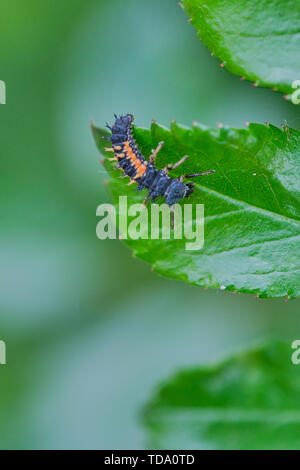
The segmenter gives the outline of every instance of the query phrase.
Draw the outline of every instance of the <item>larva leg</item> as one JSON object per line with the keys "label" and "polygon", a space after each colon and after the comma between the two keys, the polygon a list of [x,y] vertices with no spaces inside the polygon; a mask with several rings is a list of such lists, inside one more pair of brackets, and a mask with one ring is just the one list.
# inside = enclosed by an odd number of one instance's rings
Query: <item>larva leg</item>
{"label": "larva leg", "polygon": [[193,178],[199,176],[207,175],[210,174],[215,173],[215,170],[209,170],[209,171],[201,173],[196,173],[192,174],[182,175],[179,179],[180,181],[184,181],[182,180],[188,178]]}
{"label": "larva leg", "polygon": [[146,206],[148,202],[151,197],[151,191],[149,191],[147,196],[146,197],[143,202],[143,205]]}
{"label": "larva leg", "polygon": [[185,155],[187,156],[182,157],[179,161],[172,165],[166,165],[168,166],[163,169],[167,172],[170,170],[173,170],[180,166],[181,164],[189,158],[189,156]]}
{"label": "larva leg", "polygon": [[164,144],[163,140],[161,143],[160,141],[156,149],[151,151],[153,152],[152,153],[150,157],[150,163],[152,163],[153,164],[155,160],[157,155],[163,146]]}

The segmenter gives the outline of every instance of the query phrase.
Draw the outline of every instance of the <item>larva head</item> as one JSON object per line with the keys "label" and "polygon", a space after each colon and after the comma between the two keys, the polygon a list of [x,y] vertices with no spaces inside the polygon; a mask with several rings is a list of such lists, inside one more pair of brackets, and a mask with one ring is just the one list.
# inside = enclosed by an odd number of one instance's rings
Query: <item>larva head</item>
{"label": "larva head", "polygon": [[134,118],[135,117],[131,114],[126,114],[126,115],[118,117],[115,114],[116,122],[115,120],[115,125],[123,127],[127,127],[133,122]]}
{"label": "larva head", "polygon": [[115,121],[113,125],[108,127],[112,132],[112,137],[107,139],[111,140],[114,145],[118,144],[124,141],[128,138],[128,133],[130,132],[131,124],[133,120],[133,116],[131,114],[127,114],[119,117],[115,114]]}
{"label": "larva head", "polygon": [[124,117],[129,123],[133,122],[134,118],[135,117],[131,114],[126,114]]}

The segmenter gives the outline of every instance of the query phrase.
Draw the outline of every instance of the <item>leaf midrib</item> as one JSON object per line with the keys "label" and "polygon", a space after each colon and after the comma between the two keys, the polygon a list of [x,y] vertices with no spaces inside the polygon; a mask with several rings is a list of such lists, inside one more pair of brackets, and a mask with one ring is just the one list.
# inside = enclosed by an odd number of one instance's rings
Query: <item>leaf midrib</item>
{"label": "leaf midrib", "polygon": [[197,182],[194,182],[195,186],[202,190],[206,191],[211,194],[221,198],[226,201],[236,203],[244,206],[247,210],[252,209],[256,210],[258,212],[268,216],[274,217],[282,221],[283,220],[293,224],[298,228],[300,228],[300,220],[292,218],[288,216],[276,213],[260,207],[254,205],[245,201],[239,200],[230,196],[225,195],[217,191],[202,185]]}
{"label": "leaf midrib", "polygon": [[263,35],[264,34],[250,34],[242,32],[230,31],[221,30],[216,28],[213,29],[217,29],[218,32],[222,32],[222,34],[235,36],[253,39],[257,38],[258,39],[272,37],[278,37],[287,35],[288,36],[295,36],[300,34],[300,30],[296,30],[291,32],[286,31],[280,32],[274,32]]}

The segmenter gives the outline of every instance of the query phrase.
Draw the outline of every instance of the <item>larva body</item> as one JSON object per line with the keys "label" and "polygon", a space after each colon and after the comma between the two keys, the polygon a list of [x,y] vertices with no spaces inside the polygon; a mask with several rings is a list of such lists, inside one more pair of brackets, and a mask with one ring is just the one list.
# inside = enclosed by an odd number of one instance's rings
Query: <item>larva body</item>
{"label": "larva body", "polygon": [[181,176],[177,178],[172,178],[168,175],[168,171],[175,168],[185,161],[187,157],[183,157],[177,164],[168,166],[162,170],[158,170],[154,164],[156,156],[163,144],[162,141],[147,161],[138,148],[132,132],[132,124],[134,117],[130,114],[118,117],[115,114],[115,122],[112,126],[108,126],[112,133],[111,137],[105,138],[111,141],[112,145],[112,149],[106,149],[114,152],[114,158],[117,162],[117,168],[122,169],[125,175],[130,177],[131,181],[129,184],[136,182],[138,186],[138,190],[148,189],[148,194],[145,200],[145,204],[150,199],[153,201],[160,196],[164,197],[167,205],[171,206],[178,202],[189,195],[193,192],[193,183],[184,184],[183,179],[206,174],[213,173],[213,170],[205,173]]}

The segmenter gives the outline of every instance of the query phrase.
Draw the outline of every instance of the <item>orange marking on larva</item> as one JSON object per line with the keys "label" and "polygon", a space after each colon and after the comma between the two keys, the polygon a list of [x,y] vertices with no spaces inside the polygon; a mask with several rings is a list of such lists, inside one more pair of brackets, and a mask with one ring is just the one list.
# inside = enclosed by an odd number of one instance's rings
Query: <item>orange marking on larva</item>
{"label": "orange marking on larva", "polygon": [[129,148],[129,144],[126,140],[126,142],[124,142],[124,145],[123,143],[125,153],[127,153]]}
{"label": "orange marking on larva", "polygon": [[142,164],[140,160],[135,156],[134,160],[132,162],[134,165],[137,170],[141,165]]}
{"label": "orange marking on larva", "polygon": [[136,169],[139,165],[139,160],[134,153],[130,160],[131,162],[134,166]]}
{"label": "orange marking on larva", "polygon": [[128,158],[137,171],[135,176],[133,179],[139,178],[144,175],[144,174],[146,170],[146,161],[145,164],[141,162],[132,149],[129,141],[125,141],[123,144],[125,155],[126,153],[126,158]]}
{"label": "orange marking on larva", "polygon": [[128,157],[131,158],[132,158],[134,154],[131,148],[128,148],[127,153]]}
{"label": "orange marking on larva", "polygon": [[143,164],[141,164],[137,171],[136,176],[135,174],[135,178],[139,178],[139,177],[143,176],[146,170],[146,166]]}

